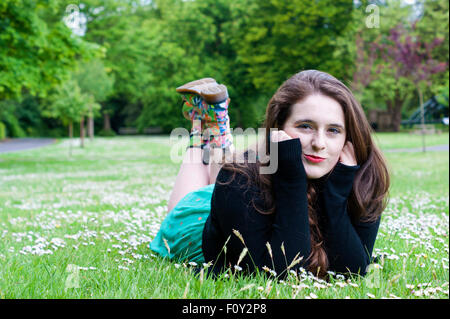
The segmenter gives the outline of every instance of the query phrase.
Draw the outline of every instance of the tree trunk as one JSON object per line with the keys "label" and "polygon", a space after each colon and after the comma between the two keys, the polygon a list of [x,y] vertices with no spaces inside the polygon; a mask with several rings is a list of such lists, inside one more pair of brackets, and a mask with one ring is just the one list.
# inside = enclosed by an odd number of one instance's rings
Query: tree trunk
{"label": "tree trunk", "polygon": [[393,117],[392,124],[394,132],[396,132],[400,131],[401,121],[401,117],[402,101],[396,100],[393,113]]}
{"label": "tree trunk", "polygon": [[69,122],[69,127],[68,125],[69,131],[69,138],[72,139],[73,137],[73,123],[71,119]]}
{"label": "tree trunk", "polygon": [[401,111],[403,103],[403,102],[400,98],[396,97],[392,100],[386,101],[387,105],[387,110],[391,120],[390,126],[392,131],[397,133],[400,129],[401,121]]}
{"label": "tree trunk", "polygon": [[94,121],[92,111],[92,106],[90,106],[90,109],[88,121],[88,134],[91,141],[93,140],[94,134]]}
{"label": "tree trunk", "polygon": [[421,114],[422,138],[422,151],[425,152],[426,152],[425,138],[425,119],[423,103],[423,96],[421,88],[418,85],[419,101],[421,110]]}
{"label": "tree trunk", "polygon": [[[389,124],[389,128],[390,130],[394,130],[393,125],[393,108],[394,102],[391,100],[387,100],[386,103],[387,107],[387,111],[389,115],[390,122]],[[380,127],[384,126],[385,125],[380,125]],[[383,124],[381,123],[380,123],[378,124]]]}
{"label": "tree trunk", "polygon": [[72,146],[73,130],[73,121],[71,120],[69,120],[69,156],[73,155],[72,154]]}
{"label": "tree trunk", "polygon": [[92,117],[90,117],[88,123],[88,134],[91,141],[93,140],[94,136],[94,121]]}
{"label": "tree trunk", "polygon": [[103,129],[104,131],[108,131],[111,130],[110,119],[110,117],[108,113],[106,112],[102,113],[104,114],[104,125]]}
{"label": "tree trunk", "polygon": [[82,116],[80,122],[80,147],[83,148],[84,148],[84,138],[85,134],[84,121],[84,116]]}

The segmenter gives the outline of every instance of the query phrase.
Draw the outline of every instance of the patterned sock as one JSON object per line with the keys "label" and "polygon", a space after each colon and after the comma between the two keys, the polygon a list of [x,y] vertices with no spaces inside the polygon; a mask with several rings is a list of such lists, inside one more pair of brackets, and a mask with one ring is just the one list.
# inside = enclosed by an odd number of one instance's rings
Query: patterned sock
{"label": "patterned sock", "polygon": [[182,111],[185,118],[192,121],[196,119],[200,119],[201,121],[203,111],[199,108],[199,104],[201,106],[202,101],[201,97],[195,94],[191,94],[187,93],[182,95],[183,99],[183,102]]}
{"label": "patterned sock", "polygon": [[233,138],[231,134],[228,112],[228,106],[230,102],[229,97],[226,100],[220,103],[208,104],[204,101],[204,106],[202,109],[206,111],[203,117],[205,129],[207,130],[207,135],[210,136],[209,142],[211,147],[221,148],[225,149],[231,146],[233,142]]}
{"label": "patterned sock", "polygon": [[209,139],[205,136],[202,135],[202,129],[204,125],[203,116],[204,112],[202,104],[203,100],[199,95],[191,93],[186,93],[182,95],[183,97],[183,102],[182,111],[185,118],[192,121],[192,128],[190,134],[190,140],[188,148],[194,147],[205,148],[209,143]]}

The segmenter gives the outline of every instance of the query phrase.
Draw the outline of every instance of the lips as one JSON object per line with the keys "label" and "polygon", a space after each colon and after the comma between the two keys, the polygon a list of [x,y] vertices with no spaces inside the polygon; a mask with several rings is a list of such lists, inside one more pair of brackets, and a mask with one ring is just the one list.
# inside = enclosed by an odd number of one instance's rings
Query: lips
{"label": "lips", "polygon": [[325,158],[317,157],[318,156],[308,155],[306,154],[304,155],[306,159],[313,163],[319,163],[326,159]]}

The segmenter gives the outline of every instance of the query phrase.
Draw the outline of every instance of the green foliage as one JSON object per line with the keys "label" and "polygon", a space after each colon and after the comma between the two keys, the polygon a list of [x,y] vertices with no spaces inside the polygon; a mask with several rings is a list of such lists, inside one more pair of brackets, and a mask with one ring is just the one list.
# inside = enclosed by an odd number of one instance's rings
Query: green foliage
{"label": "green foliage", "polygon": [[[417,24],[417,33],[425,42],[431,42],[436,38],[443,38],[443,43],[434,49],[432,54],[432,58],[437,61],[442,61],[447,63],[447,70],[449,63],[449,0],[421,0],[424,6],[424,10],[420,20]],[[448,72],[439,73],[432,76],[432,82],[438,84],[448,83]],[[435,95],[440,93],[439,85],[433,85],[427,89],[426,95]]]}
{"label": "green foliage", "polygon": [[26,135],[22,128],[21,128],[19,123],[17,119],[14,115],[10,113],[6,113],[4,117],[4,122],[8,131],[10,136],[19,138],[21,137],[25,137]]}
{"label": "green foliage", "polygon": [[[405,68],[401,66],[405,64],[393,59],[394,52],[390,51],[389,56],[393,58],[388,62],[383,56],[381,48],[391,45],[391,50],[401,50],[388,39],[392,29],[400,25],[407,29],[407,36],[414,42],[416,37],[429,44],[433,42],[437,36],[448,34],[448,29],[443,22],[447,15],[447,27],[448,25],[448,12],[441,10],[434,15],[440,15],[441,25],[434,24],[435,30],[428,29],[428,35],[423,27],[429,24],[426,18],[432,6],[424,5],[422,16],[414,29],[410,23],[417,20],[420,6],[406,5],[402,0],[391,0],[383,3],[376,3],[379,9],[380,19],[379,28],[367,28],[365,21],[367,14],[365,10],[367,3],[354,10],[353,15],[353,24],[349,31],[339,42],[338,56],[350,54],[356,62],[348,67],[354,79],[350,79],[350,86],[355,89],[355,94],[365,110],[376,109],[387,109],[392,118],[392,129],[397,130],[402,117],[406,117],[418,107],[419,101],[417,94],[417,88],[413,83],[413,79],[404,75]],[[438,85],[425,88],[424,93],[427,99],[436,93]],[[363,45],[363,52],[360,45],[356,46],[352,43],[357,36],[361,37]],[[441,76],[432,75],[433,83],[439,84],[443,83]],[[433,61],[424,60],[421,66],[416,67],[421,70]],[[408,52],[417,47],[410,44],[403,49]],[[438,61],[444,61],[440,56],[436,54]],[[414,68],[409,67],[405,69],[412,72]],[[408,59],[409,63],[416,59]],[[367,60],[362,60],[363,55]],[[373,62],[368,58],[374,58]],[[414,49],[414,54],[418,53]],[[369,71],[365,68],[369,67]]]}
{"label": "green foliage", "polygon": [[20,103],[17,103],[16,107],[15,114],[20,124],[27,136],[43,136],[47,126],[45,122],[40,113],[41,113],[39,102],[39,99],[30,95],[25,95]]}
{"label": "green foliage", "polygon": [[68,125],[74,122],[79,122],[82,117],[87,115],[89,111],[89,105],[98,109],[100,106],[94,101],[92,96],[82,93],[76,81],[71,79],[53,91],[49,96],[46,104],[43,105],[42,116],[60,119],[64,125]]}
{"label": "green foliage", "polygon": [[12,98],[19,99],[24,89],[34,95],[45,97],[49,90],[68,78],[69,72],[74,66],[77,59],[90,57],[101,54],[98,45],[85,42],[80,37],[72,35],[70,29],[66,27],[62,21],[64,10],[56,10],[61,1],[53,0],[42,1],[34,0],[5,0],[0,3],[0,70],[0,99]]}
{"label": "green foliage", "polygon": [[446,74],[445,81],[442,85],[437,85],[436,84],[435,89],[437,93],[436,98],[439,103],[448,107],[449,105],[449,73],[447,70]]}
{"label": "green foliage", "polygon": [[[181,99],[174,89],[187,82],[203,77],[213,77],[228,87],[231,102],[229,111],[232,127],[258,127],[262,122],[268,101],[284,80],[302,69],[319,69],[332,74],[350,86],[358,66],[355,38],[359,33],[367,45],[388,34],[390,29],[399,23],[405,23],[418,13],[400,0],[376,1],[380,14],[380,28],[368,28],[365,22],[369,13],[364,10],[373,1],[331,0],[316,1],[312,0],[198,0],[194,1],[172,0],[157,0],[140,4],[127,0],[88,0],[78,3],[81,12],[87,19],[86,34],[82,37],[73,34],[62,22],[68,0],[4,0],[0,5],[0,99],[15,100],[14,114],[22,131],[31,136],[55,128],[39,114],[42,107],[49,116],[49,105],[54,104],[56,91],[62,91],[67,81],[75,80],[86,103],[90,99],[101,105],[101,114],[108,114],[115,129],[121,126],[134,126],[141,130],[154,125],[169,133],[174,127],[189,127],[190,123],[183,118],[180,107]],[[384,68],[372,83],[356,94],[365,109],[378,108],[384,109],[394,96],[404,104],[403,115],[417,105],[418,98],[411,84],[403,80],[396,80],[389,68]],[[437,36],[444,38],[444,44],[432,54],[435,60],[448,62],[448,0],[432,0],[416,7],[425,9],[417,26],[417,33],[425,42]],[[423,93],[426,99],[441,92],[449,72],[431,77],[433,85]],[[374,75],[382,61],[375,61],[373,71]],[[34,96],[36,100],[22,103],[28,96]],[[76,101],[78,92],[71,92]],[[68,98],[60,93],[63,100]]]}
{"label": "green foliage", "polygon": [[112,137],[116,136],[116,133],[112,130],[100,130],[97,134],[98,136],[107,137]]}
{"label": "green foliage", "polygon": [[109,74],[108,73],[109,69],[107,70],[104,65],[103,61],[99,59],[95,59],[85,62],[80,62],[78,69],[74,72],[73,77],[77,81],[80,88],[82,92],[92,95],[97,102],[102,102],[106,101],[109,96],[112,92],[114,84],[114,76]]}
{"label": "green foliage", "polygon": [[291,1],[275,0],[238,0],[231,4],[233,21],[229,28],[229,32],[225,36],[236,51],[237,57],[245,66],[251,81],[257,88],[267,92],[274,92],[284,80],[294,73],[304,69],[321,69],[340,76],[338,70],[344,69],[343,61],[333,59],[334,46],[332,40],[341,35],[350,21],[354,2],[348,0],[330,1],[313,1],[295,0]]}
{"label": "green foliage", "polygon": [[2,140],[6,138],[6,127],[1,121],[0,123],[0,140]]}
{"label": "green foliage", "polygon": [[42,136],[55,137],[60,137],[65,135],[65,129],[61,129],[61,122],[57,120],[43,117],[41,113],[41,99],[26,94],[21,101],[10,100],[0,101],[0,119],[6,124],[6,128],[10,128],[7,134],[13,137],[23,137],[27,136],[38,137]]}
{"label": "green foliage", "polygon": [[[396,79],[391,68],[384,68],[379,74],[377,78],[372,82],[366,91],[365,91],[361,100],[366,109],[370,109],[374,108],[381,109],[386,109],[386,101],[392,101],[396,99],[403,102],[411,99],[415,97],[415,88],[412,82],[407,79],[403,78]],[[413,103],[414,109],[417,107],[417,103]]]}
{"label": "green foliage", "polygon": [[132,10],[124,4],[120,15],[113,4],[105,4],[102,12],[94,14],[92,8],[99,5],[99,1],[88,1],[83,11],[90,19],[86,39],[108,47],[105,64],[112,69],[115,76],[114,97],[123,100],[127,103],[114,111],[126,116],[127,125],[136,125],[141,129],[150,126],[160,126],[167,132],[176,127],[190,125],[181,115],[179,95],[175,93],[175,88],[189,81],[204,77],[212,77],[228,86],[231,99],[230,115],[233,126],[252,127],[260,126],[268,100],[274,91],[286,78],[304,68],[323,68],[338,75],[343,74],[340,70],[345,70],[346,59],[333,59],[334,39],[342,33],[350,19],[346,15],[352,11],[352,1],[331,2],[295,1],[289,4],[283,1],[270,1],[241,0],[232,2],[224,0],[215,1],[209,0],[188,1],[161,0],[146,8],[138,7]]}
{"label": "green foliage", "polygon": [[15,113],[16,111],[17,105],[16,101],[7,100],[3,101],[0,101],[0,120],[4,123],[6,127],[6,131],[8,132],[8,136],[13,137],[25,137],[26,135],[21,126]]}
{"label": "green foliage", "polygon": [[[87,95],[93,101],[98,102],[94,104],[89,104],[88,109],[88,116],[93,118],[99,115],[101,106],[100,102],[105,102],[113,91],[114,77],[111,73],[110,69],[105,68],[103,61],[99,59],[95,59],[87,62],[80,62],[78,69],[74,72],[73,77],[77,81],[82,93]],[[108,104],[103,104],[103,112],[110,113],[112,111]]]}
{"label": "green foliage", "polygon": [[[380,22],[378,28],[368,28],[366,23],[369,13],[365,12],[369,1],[362,1],[362,5],[354,9],[352,13],[352,18],[348,28],[336,41],[337,47],[334,55],[335,59],[350,59],[350,63],[346,64],[345,68],[347,71],[344,81],[350,86],[355,87],[357,83],[352,83],[354,80],[354,74],[360,66],[356,62],[357,56],[356,38],[358,34],[362,39],[364,46],[364,54],[369,55],[370,45],[371,44],[388,35],[391,28],[398,24],[405,23],[412,14],[412,7],[407,5],[403,5],[400,0],[391,0],[384,3],[375,3],[378,7],[380,16]],[[364,109],[367,110],[374,108],[385,109],[386,99],[392,99],[397,91],[401,91],[401,95],[407,95],[414,89],[410,83],[403,80],[397,81],[388,67],[378,70],[380,65],[384,67],[384,62],[380,59],[376,59],[372,68],[372,75],[373,81],[365,88],[361,92],[355,91],[355,95],[360,101]]]}

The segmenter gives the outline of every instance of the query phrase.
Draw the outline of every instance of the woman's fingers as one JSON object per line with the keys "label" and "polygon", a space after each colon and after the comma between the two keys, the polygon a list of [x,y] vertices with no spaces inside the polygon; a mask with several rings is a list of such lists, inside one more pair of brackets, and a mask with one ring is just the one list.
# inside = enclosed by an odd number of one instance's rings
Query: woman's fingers
{"label": "woman's fingers", "polygon": [[285,131],[281,130],[276,130],[278,131],[273,131],[271,134],[271,141],[274,142],[280,142],[286,140],[292,139]]}
{"label": "woman's fingers", "polygon": [[342,150],[341,155],[339,160],[342,164],[346,165],[351,166],[357,165],[356,157],[355,155],[354,148],[353,144],[349,141],[347,141]]}

